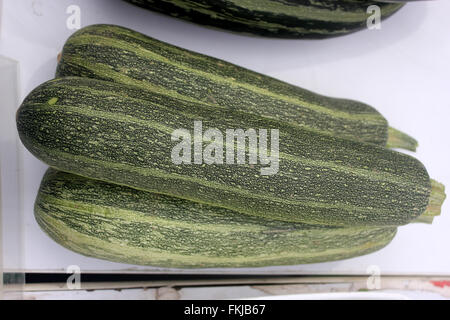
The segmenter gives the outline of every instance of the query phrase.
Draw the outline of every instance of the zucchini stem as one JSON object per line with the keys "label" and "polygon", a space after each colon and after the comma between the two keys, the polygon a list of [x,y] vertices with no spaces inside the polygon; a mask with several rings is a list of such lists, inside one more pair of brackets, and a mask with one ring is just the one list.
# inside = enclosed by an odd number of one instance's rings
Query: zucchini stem
{"label": "zucchini stem", "polygon": [[441,208],[444,201],[446,197],[445,190],[445,186],[442,184],[432,179],[431,180],[431,191],[430,198],[428,206],[423,214],[422,214],[414,220],[412,222],[424,223],[431,224],[435,216],[439,216],[441,212]]}
{"label": "zucchini stem", "polygon": [[416,151],[418,144],[417,140],[416,140],[410,136],[394,128],[390,127],[388,129],[388,133],[387,148],[396,148],[405,149],[411,151]]}

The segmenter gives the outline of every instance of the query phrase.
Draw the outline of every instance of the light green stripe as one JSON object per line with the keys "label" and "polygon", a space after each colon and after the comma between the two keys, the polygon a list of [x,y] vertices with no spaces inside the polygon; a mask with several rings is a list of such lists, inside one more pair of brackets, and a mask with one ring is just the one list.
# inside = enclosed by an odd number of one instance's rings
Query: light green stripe
{"label": "light green stripe", "polygon": [[55,104],[54,105],[35,103],[29,103],[29,107],[38,107],[43,110],[48,109],[56,109],[57,111],[61,111],[63,107],[68,113],[74,113],[85,116],[93,118],[98,118],[117,121],[127,123],[137,124],[143,127],[149,128],[161,131],[169,134],[170,136],[175,129],[161,124],[160,122],[156,122],[152,120],[143,120],[130,115],[122,114],[118,112],[110,112],[98,110],[94,110],[88,109],[81,107],[77,107],[65,105],[61,105]]}
{"label": "light green stripe", "polygon": [[[314,20],[345,23],[360,22],[368,18],[370,16],[366,13],[366,9],[369,5],[365,6],[359,11],[345,11],[337,9],[333,9],[330,13],[330,9],[320,9],[311,5],[307,6],[304,6],[300,4],[290,5],[285,5],[277,1],[261,0],[256,1],[254,0],[226,0],[243,9],[256,12],[263,11],[273,14],[292,16],[299,19],[310,20]],[[383,16],[396,10],[399,7],[391,4],[388,11],[385,5],[381,11]],[[178,4],[184,1],[169,1]]]}
{"label": "light green stripe", "polygon": [[[156,93],[169,96],[173,98],[207,106],[212,106],[205,102],[188,96],[182,95],[175,91],[176,90],[171,90],[164,87],[155,85],[150,83],[146,81],[134,79],[123,74],[119,72],[113,71],[110,66],[102,63],[91,63],[84,59],[80,58],[76,56],[65,54],[65,57],[69,57],[71,61],[70,63],[74,62],[79,65],[83,67],[87,68],[99,75],[106,75],[114,80],[119,83],[149,90]],[[57,78],[52,81],[57,81],[61,79]]]}
{"label": "light green stripe", "polygon": [[[51,195],[45,194],[40,195],[41,200],[47,204],[54,205],[61,208],[69,209],[76,212],[85,213],[110,219],[118,219],[132,223],[140,222],[164,226],[169,228],[174,227],[182,229],[192,229],[225,233],[236,231],[236,225],[211,223],[209,224],[201,224],[196,221],[188,220],[184,220],[166,219],[151,215],[145,212],[141,212],[134,210],[128,210],[110,206],[98,205],[93,202],[86,203],[80,200],[76,201],[61,199]],[[239,231],[248,232],[263,232],[271,229],[269,228],[255,224],[241,224],[239,227]],[[292,230],[288,230],[287,231],[292,232]]]}

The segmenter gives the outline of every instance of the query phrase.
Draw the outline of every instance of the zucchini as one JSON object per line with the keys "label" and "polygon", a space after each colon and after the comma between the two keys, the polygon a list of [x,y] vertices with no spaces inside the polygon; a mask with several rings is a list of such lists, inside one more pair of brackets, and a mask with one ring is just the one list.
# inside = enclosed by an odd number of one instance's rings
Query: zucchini
{"label": "zucchini", "polygon": [[132,84],[142,88],[167,94],[177,98],[200,104],[206,104],[245,112],[285,121],[314,130],[347,138],[394,148],[403,148],[414,151],[417,145],[416,141],[407,135],[389,128],[386,119],[375,109],[363,103],[351,100],[326,97],[301,88],[220,60],[176,47],[122,27],[110,25],[92,25],[77,31],[65,43],[56,73],[56,77],[75,76],[86,77],[126,84]]}
{"label": "zucchini", "polygon": [[[28,95],[17,112],[17,126],[20,137],[26,148],[38,158],[55,168],[83,176],[226,208],[239,212],[271,219],[314,224],[350,226],[398,226],[409,222],[425,212],[430,199],[431,185],[427,171],[421,163],[411,156],[377,146],[322,134],[286,123],[234,110],[190,102],[160,92],[122,84],[86,78],[69,77],[55,79],[42,84]],[[221,132],[235,128],[279,130],[278,172],[272,175],[261,175],[266,165],[259,162],[255,164],[175,164],[172,160],[172,151],[177,142],[171,142],[171,136],[176,129],[183,128],[190,131],[196,121],[203,121],[203,128],[215,128]],[[245,160],[256,151],[261,152],[263,137],[261,133],[258,149],[245,148]],[[234,144],[230,142],[223,145],[233,151]],[[211,146],[208,141],[200,147]]]}
{"label": "zucchini", "polygon": [[400,9],[404,4],[382,3],[376,1],[358,0],[298,0],[294,1],[276,0],[253,0],[249,1],[235,0],[202,0],[198,1],[184,0],[125,0],[141,7],[186,20],[199,24],[237,32],[270,37],[283,38],[299,38],[320,39],[344,35],[367,28],[367,21],[371,14],[367,12],[368,7],[375,4],[380,8],[380,12],[383,19],[388,17]]}
{"label": "zucchini", "polygon": [[387,245],[396,233],[396,227],[378,228],[347,228],[316,226],[267,220],[240,214],[228,210],[158,194],[141,191],[122,186],[84,178],[76,175],[49,169],[42,180],[35,204],[35,218],[42,229],[59,244],[71,250],[87,256],[119,262],[134,264],[176,268],[255,267],[298,264],[329,261],[349,258],[373,252]]}

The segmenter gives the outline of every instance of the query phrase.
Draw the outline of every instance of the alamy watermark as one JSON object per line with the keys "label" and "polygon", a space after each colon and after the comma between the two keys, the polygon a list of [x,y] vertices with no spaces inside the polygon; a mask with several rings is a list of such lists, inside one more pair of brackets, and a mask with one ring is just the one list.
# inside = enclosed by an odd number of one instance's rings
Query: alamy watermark
{"label": "alamy watermark", "polygon": [[81,270],[79,266],[77,265],[71,265],[66,268],[66,273],[70,275],[66,281],[67,288],[70,290],[77,290],[81,289]]}
{"label": "alamy watermark", "polygon": [[366,13],[370,16],[367,18],[366,24],[368,29],[371,30],[380,30],[381,28],[381,8],[377,5],[370,5],[367,9]]}
{"label": "alamy watermark", "polygon": [[[229,165],[238,164],[247,164],[254,165],[261,164],[260,175],[273,175],[277,173],[279,169],[279,129],[260,129],[256,130],[252,128],[246,129],[227,129],[223,132],[216,128],[209,128],[203,132],[203,125],[202,121],[194,121],[193,128],[193,138],[190,131],[184,128],[177,129],[172,132],[171,140],[178,143],[172,148],[171,155],[172,162],[177,165],[184,164],[225,164]],[[269,130],[270,132],[270,155],[268,149]]]}
{"label": "alamy watermark", "polygon": [[81,28],[81,10],[79,6],[77,5],[71,5],[66,8],[66,13],[70,15],[69,16],[66,20],[66,27],[70,30],[77,30]]}
{"label": "alamy watermark", "polygon": [[367,267],[366,272],[366,273],[370,274],[366,282],[367,289],[370,290],[377,290],[381,289],[381,270],[379,266],[375,265],[371,265]]}

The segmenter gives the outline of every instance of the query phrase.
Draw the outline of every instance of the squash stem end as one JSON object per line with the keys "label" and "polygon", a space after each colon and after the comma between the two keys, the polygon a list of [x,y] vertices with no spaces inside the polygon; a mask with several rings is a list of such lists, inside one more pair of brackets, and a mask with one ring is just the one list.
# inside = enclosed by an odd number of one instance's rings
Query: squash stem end
{"label": "squash stem end", "polygon": [[403,149],[415,152],[418,146],[418,144],[417,140],[406,134],[394,128],[390,127],[389,126],[388,131],[387,148],[396,148]]}

